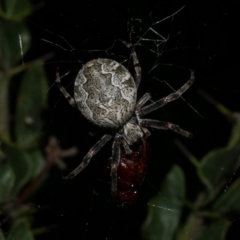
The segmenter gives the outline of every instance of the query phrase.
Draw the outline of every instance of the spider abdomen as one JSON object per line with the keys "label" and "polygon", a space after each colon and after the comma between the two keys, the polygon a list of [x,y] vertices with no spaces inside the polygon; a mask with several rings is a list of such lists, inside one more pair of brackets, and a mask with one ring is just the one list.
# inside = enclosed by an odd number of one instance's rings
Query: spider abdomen
{"label": "spider abdomen", "polygon": [[130,119],[133,114],[136,102],[136,88],[134,80],[129,72],[122,64],[110,59],[95,59],[85,64],[79,72],[76,78],[74,86],[74,99],[79,109],[86,118],[93,123],[101,127],[116,128],[122,126]]}

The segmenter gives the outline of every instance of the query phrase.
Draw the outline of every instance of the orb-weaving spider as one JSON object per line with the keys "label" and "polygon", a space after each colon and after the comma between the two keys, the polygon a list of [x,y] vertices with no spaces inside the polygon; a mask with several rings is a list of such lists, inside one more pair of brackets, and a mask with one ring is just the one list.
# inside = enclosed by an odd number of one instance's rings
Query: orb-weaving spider
{"label": "orb-weaving spider", "polygon": [[[146,127],[168,130],[171,130],[186,137],[191,137],[191,133],[182,129],[178,126],[172,123],[149,119],[142,119],[143,116],[162,107],[170,102],[179,98],[192,84],[194,80],[194,73],[192,72],[189,80],[177,91],[159,100],[148,105],[144,106],[151,97],[149,93],[144,94],[137,103],[136,101],[137,95],[137,91],[141,78],[141,70],[137,56],[134,47],[129,43],[122,41],[125,46],[130,49],[136,75],[134,80],[130,73],[122,64],[110,59],[95,59],[85,64],[79,72],[74,83],[74,100],[61,84],[59,73],[56,74],[56,83],[60,90],[68,101],[70,105],[79,109],[87,119],[98,126],[112,129],[115,135],[105,134],[87,153],[78,167],[73,170],[66,178],[69,179],[74,177],[88,165],[92,157],[114,136],[112,148],[111,169],[112,186],[111,188],[113,195],[125,204],[130,204],[135,201],[137,194],[137,188],[143,180],[145,175],[147,152],[147,145],[145,140],[150,134]],[[124,180],[119,178],[133,179],[128,184],[122,184]],[[118,177],[118,171],[122,171],[121,177]],[[132,163],[135,167],[129,167]],[[136,175],[138,180],[135,181]]]}

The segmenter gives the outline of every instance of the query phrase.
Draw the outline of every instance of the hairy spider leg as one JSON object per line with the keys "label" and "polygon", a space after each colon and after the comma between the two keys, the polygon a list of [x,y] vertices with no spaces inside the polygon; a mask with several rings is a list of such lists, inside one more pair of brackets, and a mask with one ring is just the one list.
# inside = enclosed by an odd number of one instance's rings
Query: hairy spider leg
{"label": "hairy spider leg", "polygon": [[139,110],[139,116],[143,116],[162,107],[170,102],[171,102],[181,97],[181,96],[185,91],[189,89],[189,88],[193,83],[195,79],[194,73],[195,72],[191,71],[191,76],[190,78],[180,89],[173,93],[159,100],[148,105],[144,107]]}
{"label": "hairy spider leg", "polygon": [[60,76],[59,72],[57,70],[56,75],[56,79],[55,81],[58,87],[64,96],[72,107],[77,108],[76,102],[75,101],[71,96],[62,85],[61,83]]}
{"label": "hairy spider leg", "polygon": [[138,89],[141,79],[141,69],[134,46],[132,46],[132,44],[125,42],[127,41],[121,40],[120,40],[125,46],[131,50],[131,54],[133,61],[135,72],[136,75],[134,79],[135,79],[136,88]]}
{"label": "hairy spider leg", "polygon": [[135,110],[139,110],[147,101],[151,99],[151,97],[150,93],[145,93],[138,101],[136,104],[135,109]]}
{"label": "hairy spider leg", "polygon": [[111,135],[106,134],[90,149],[83,159],[83,160],[80,165],[73,170],[68,176],[62,178],[66,179],[70,179],[74,177],[86,167],[89,163],[92,157],[108,142],[112,137]]}
{"label": "hairy spider leg", "polygon": [[118,136],[117,135],[114,139],[112,147],[112,156],[111,171],[112,185],[111,189],[113,194],[115,194],[117,190],[117,169],[119,165],[121,153],[120,146],[121,142],[118,138]]}
{"label": "hairy spider leg", "polygon": [[156,120],[148,119],[141,119],[139,122],[141,127],[151,127],[153,128],[167,130],[171,130],[183,136],[188,137],[192,137],[192,133],[189,132],[182,129],[177,125],[173,124],[169,122],[160,121]]}

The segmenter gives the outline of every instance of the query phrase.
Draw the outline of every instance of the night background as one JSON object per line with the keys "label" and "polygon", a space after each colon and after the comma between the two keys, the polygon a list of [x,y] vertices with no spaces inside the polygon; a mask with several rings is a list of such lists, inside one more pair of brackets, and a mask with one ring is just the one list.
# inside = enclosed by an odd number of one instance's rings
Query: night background
{"label": "night background", "polygon": [[[130,239],[164,239],[145,234],[142,226],[148,216],[152,198],[157,196],[164,198],[161,194],[161,185],[173,166],[179,165],[185,176],[185,196],[189,202],[195,202],[197,194],[205,188],[196,174],[195,167],[176,143],[180,141],[199,161],[211,150],[226,146],[229,140],[232,125],[224,115],[199,93],[204,92],[233,112],[239,112],[240,95],[239,74],[240,65],[239,56],[239,6],[234,2],[208,1],[147,1],[143,3],[136,1],[123,2],[117,1],[111,3],[88,1],[59,1],[53,0],[45,1],[33,0],[32,5],[32,13],[23,20],[31,34],[31,48],[18,63],[26,63],[38,58],[44,58],[43,66],[48,82],[47,93],[47,106],[41,110],[42,128],[39,144],[43,155],[50,136],[54,136],[58,139],[60,147],[64,150],[77,146],[78,152],[75,156],[62,159],[68,167],[63,170],[56,167],[51,167],[36,188],[19,206],[31,206],[34,213],[27,214],[35,239],[107,239],[111,240]],[[122,209],[117,207],[111,196],[111,180],[106,169],[106,163],[111,154],[111,141],[104,146],[91,161],[88,167],[75,178],[67,181],[62,178],[77,166],[90,148],[100,139],[104,131],[86,120],[80,112],[70,106],[55,84],[56,72],[58,68],[61,76],[66,75],[60,80],[73,97],[73,83],[78,72],[85,63],[95,58],[110,58],[120,62],[134,74],[129,50],[118,41],[119,38],[136,45],[136,50],[142,70],[142,78],[138,93],[138,99],[146,92],[150,92],[154,101],[166,96],[181,87],[190,78],[190,69],[195,72],[195,82],[184,94],[182,99],[177,100],[146,116],[146,118],[168,121],[178,125],[183,129],[193,133],[193,138],[188,139],[170,131],[151,129],[149,165],[145,180],[139,192],[139,197],[135,205],[128,209]],[[224,170],[227,178],[216,198],[239,177],[239,158],[231,169],[220,164],[208,165],[208,170],[214,175]],[[228,223],[228,231],[225,237],[217,239],[239,239],[240,213],[238,206],[238,211],[234,209],[224,213]],[[14,111],[22,75],[13,77],[10,87],[10,97],[11,113]],[[0,215],[1,224],[6,240],[12,222]],[[178,226],[183,227],[191,208],[185,207],[191,205],[186,203],[182,211],[181,220],[178,220]],[[164,238],[165,239],[208,239],[203,237],[197,237],[183,231],[186,237]],[[201,232],[201,225],[210,225],[213,218],[192,224]],[[154,209],[163,209],[166,205],[160,201]],[[216,199],[203,206],[210,210]],[[174,209],[170,207],[169,215],[174,213]],[[8,152],[8,148],[4,145],[3,152]],[[32,238],[18,238],[27,240]],[[240,195],[235,198],[240,200]],[[19,194],[24,191],[24,187]]]}

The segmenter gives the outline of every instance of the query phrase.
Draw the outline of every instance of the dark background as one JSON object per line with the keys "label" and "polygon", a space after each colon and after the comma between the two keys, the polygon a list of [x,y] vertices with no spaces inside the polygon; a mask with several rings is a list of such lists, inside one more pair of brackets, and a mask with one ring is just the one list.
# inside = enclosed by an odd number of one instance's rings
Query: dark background
{"label": "dark background", "polygon": [[[63,1],[51,0],[46,2],[34,0],[34,13],[26,21],[32,33],[32,48],[26,57],[26,61],[53,52],[53,57],[44,63],[49,81],[49,108],[45,116],[46,122],[44,138],[53,135],[58,138],[63,149],[77,146],[79,150],[78,157],[66,160],[69,169],[65,172],[53,169],[47,183],[31,202],[40,206],[39,211],[36,216],[36,227],[49,226],[49,232],[36,239],[117,239],[141,239],[139,228],[146,217],[148,200],[157,194],[162,180],[174,163],[183,167],[186,177],[188,198],[193,201],[196,193],[200,187],[194,169],[187,159],[174,143],[175,138],[180,139],[187,148],[199,159],[212,149],[223,146],[227,143],[230,126],[224,117],[197,93],[200,88],[233,111],[239,111],[239,72],[240,67],[239,56],[239,7],[232,1],[222,3],[218,1],[200,2],[189,3],[185,1],[148,1],[141,3],[132,0],[126,4],[117,0],[109,4],[102,1]],[[161,55],[157,55],[149,50],[154,50],[155,44],[143,40],[136,48],[143,74],[138,96],[142,96],[145,92],[151,92],[154,101],[173,91],[161,80],[165,80],[176,90],[188,80],[190,68],[195,71],[196,79],[195,83],[184,95],[186,102],[179,100],[153,113],[149,117],[175,123],[194,134],[194,138],[186,139],[171,132],[152,130],[149,170],[141,190],[138,202],[133,208],[126,210],[119,209],[111,199],[110,188],[110,179],[104,175],[104,167],[108,158],[111,154],[111,143],[106,145],[92,160],[90,164],[84,171],[71,181],[63,181],[61,177],[77,166],[88,150],[103,134],[98,128],[90,123],[77,111],[70,106],[54,84],[56,70],[59,66],[61,75],[71,71],[62,81],[69,92],[73,93],[73,81],[81,66],[88,61],[100,57],[107,57],[121,62],[129,59],[129,50],[114,40],[121,39],[135,43],[151,25],[159,34],[169,38],[168,43],[159,46]],[[175,16],[157,25],[152,24],[174,13],[185,5],[184,9]],[[233,220],[232,226],[228,236],[230,240],[240,224]],[[161,39],[149,31],[144,38]],[[124,65],[132,71],[130,62],[126,61]],[[131,35],[129,29],[133,25],[135,33]],[[214,166],[213,171],[220,171],[220,166]],[[150,71],[157,60],[158,67]],[[74,48],[72,52],[66,41]],[[132,21],[130,19],[138,19],[142,21]],[[189,104],[197,111],[192,110]]]}

